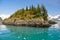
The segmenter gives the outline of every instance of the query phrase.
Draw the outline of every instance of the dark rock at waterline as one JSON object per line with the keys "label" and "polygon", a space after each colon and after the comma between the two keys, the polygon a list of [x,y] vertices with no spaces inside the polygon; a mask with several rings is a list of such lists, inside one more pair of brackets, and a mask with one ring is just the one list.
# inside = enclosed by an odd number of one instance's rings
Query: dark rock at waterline
{"label": "dark rock at waterline", "polygon": [[45,21],[42,19],[33,19],[29,20],[16,20],[12,21],[14,20],[8,21],[1,22],[6,25],[10,25],[21,26],[25,26],[38,27],[48,27],[52,25],[47,22],[49,21]]}

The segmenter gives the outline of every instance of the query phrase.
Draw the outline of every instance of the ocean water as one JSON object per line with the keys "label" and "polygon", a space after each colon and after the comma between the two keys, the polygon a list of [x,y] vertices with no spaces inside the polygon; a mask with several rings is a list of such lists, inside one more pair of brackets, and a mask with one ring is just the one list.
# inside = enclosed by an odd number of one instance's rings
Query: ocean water
{"label": "ocean water", "polygon": [[25,26],[11,26],[7,25],[9,26],[5,25],[0,25],[0,40],[60,40],[60,25],[56,24],[54,25],[50,26],[52,27],[46,28],[38,28]]}

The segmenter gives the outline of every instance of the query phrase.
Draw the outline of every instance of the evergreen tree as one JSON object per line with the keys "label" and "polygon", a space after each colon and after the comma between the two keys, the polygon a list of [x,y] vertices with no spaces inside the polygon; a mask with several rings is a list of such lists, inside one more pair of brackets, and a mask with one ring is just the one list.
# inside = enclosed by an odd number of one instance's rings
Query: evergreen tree
{"label": "evergreen tree", "polygon": [[34,10],[34,6],[32,6],[34,5],[30,6],[29,10],[32,11]]}
{"label": "evergreen tree", "polygon": [[49,20],[47,18],[48,16],[47,11],[44,5],[41,6],[41,8],[39,4],[38,3],[37,7],[33,6],[34,5],[30,6],[29,10],[27,5],[25,10],[24,8],[23,8],[19,10],[16,12],[14,13],[16,14],[11,15],[10,18],[14,18],[14,17],[18,18],[23,19],[36,18],[43,18],[45,20]]}
{"label": "evergreen tree", "polygon": [[31,7],[31,11],[33,11],[34,10],[34,6],[32,5]]}
{"label": "evergreen tree", "polygon": [[47,19],[48,16],[47,11],[44,5],[42,5],[41,9],[42,11],[41,12],[43,16],[44,20],[46,20],[47,22],[48,18]]}
{"label": "evergreen tree", "polygon": [[38,13],[42,14],[41,13],[40,5],[38,3],[37,10],[36,9],[37,13]]}
{"label": "evergreen tree", "polygon": [[25,11],[23,7],[22,10],[21,15],[24,16],[24,11]]}
{"label": "evergreen tree", "polygon": [[26,11],[28,11],[28,6],[26,6]]}
{"label": "evergreen tree", "polygon": [[31,14],[36,14],[36,9],[33,5],[32,6],[31,5],[29,9],[31,12]]}

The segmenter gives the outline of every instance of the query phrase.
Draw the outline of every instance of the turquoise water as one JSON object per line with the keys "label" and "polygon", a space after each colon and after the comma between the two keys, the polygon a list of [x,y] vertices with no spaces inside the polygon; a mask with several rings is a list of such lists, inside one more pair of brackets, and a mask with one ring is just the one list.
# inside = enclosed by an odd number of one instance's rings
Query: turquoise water
{"label": "turquoise water", "polygon": [[60,26],[56,24],[57,25],[54,25],[48,28],[40,28],[28,27],[28,26],[26,27],[22,26],[24,27],[20,26],[16,27],[18,26],[12,26],[0,25],[0,40],[60,40]]}

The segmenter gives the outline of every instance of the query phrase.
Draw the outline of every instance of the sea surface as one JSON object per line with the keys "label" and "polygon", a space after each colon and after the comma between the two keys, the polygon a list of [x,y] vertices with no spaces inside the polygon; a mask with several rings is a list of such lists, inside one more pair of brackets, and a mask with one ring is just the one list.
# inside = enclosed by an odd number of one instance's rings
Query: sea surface
{"label": "sea surface", "polygon": [[34,27],[22,26],[15,26],[5,25],[1,24],[0,27],[0,40],[60,40],[60,23],[56,23],[58,24],[55,24],[48,28],[38,28]]}

